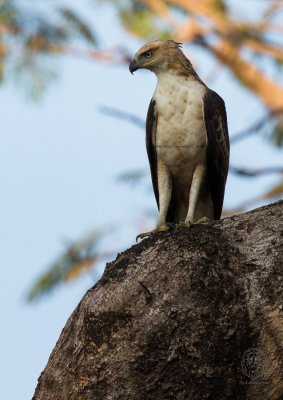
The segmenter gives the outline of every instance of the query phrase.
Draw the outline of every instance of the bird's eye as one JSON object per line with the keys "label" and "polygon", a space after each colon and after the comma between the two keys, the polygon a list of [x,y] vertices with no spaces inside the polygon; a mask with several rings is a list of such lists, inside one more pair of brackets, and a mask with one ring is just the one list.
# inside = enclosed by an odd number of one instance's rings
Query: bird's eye
{"label": "bird's eye", "polygon": [[146,51],[144,54],[145,57],[148,58],[152,56],[152,52],[150,51]]}

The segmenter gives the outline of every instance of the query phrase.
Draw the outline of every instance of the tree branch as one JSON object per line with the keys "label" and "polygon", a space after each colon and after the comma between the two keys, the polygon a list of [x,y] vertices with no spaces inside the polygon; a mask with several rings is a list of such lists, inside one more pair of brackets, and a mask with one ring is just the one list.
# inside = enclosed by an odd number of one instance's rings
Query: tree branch
{"label": "tree branch", "polygon": [[240,167],[235,167],[230,165],[229,170],[229,172],[231,172],[235,174],[247,177],[253,177],[261,175],[272,174],[283,174],[283,166],[281,167],[268,167],[256,169],[251,169]]}
{"label": "tree branch", "polygon": [[230,138],[230,144],[235,144],[235,143],[247,138],[249,136],[255,134],[268,122],[274,117],[281,115],[283,113],[283,109],[278,109],[276,110],[272,110],[267,114],[251,125],[247,128],[237,133],[233,134]]}
{"label": "tree branch", "polygon": [[145,127],[145,121],[141,118],[136,115],[113,107],[109,107],[104,105],[100,105],[102,106],[99,106],[99,111],[105,114],[114,118],[121,119],[133,124],[140,128],[144,129]]}
{"label": "tree branch", "polygon": [[191,229],[181,228],[156,234],[118,255],[115,261],[108,263],[101,280],[87,292],[67,322],[43,372],[40,376],[33,400],[48,400],[125,399],[138,400],[175,399],[198,400],[209,399],[226,400],[230,399],[279,400],[283,390],[280,334],[281,330],[282,291],[279,282],[282,265],[282,250],[280,234],[283,206],[283,201],[242,214],[211,223],[194,225]]}

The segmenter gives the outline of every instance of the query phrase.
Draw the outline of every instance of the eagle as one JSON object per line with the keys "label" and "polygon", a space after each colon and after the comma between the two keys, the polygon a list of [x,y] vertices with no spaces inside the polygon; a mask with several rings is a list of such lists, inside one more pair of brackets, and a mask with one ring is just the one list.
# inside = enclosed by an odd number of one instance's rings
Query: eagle
{"label": "eagle", "polygon": [[159,231],[166,231],[175,224],[188,227],[192,224],[213,219],[220,219],[222,210],[225,188],[229,165],[229,140],[226,110],[224,101],[217,93],[207,87],[197,74],[188,58],[184,54],[181,49],[181,44],[171,40],[157,40],[146,44],[139,49],[128,67],[131,73],[139,69],[147,69],[155,73],[157,77],[157,85],[148,109],[146,124],[146,145],[155,197],[159,211],[159,215],[155,229],[151,232],[142,233],[138,237],[143,238]]}

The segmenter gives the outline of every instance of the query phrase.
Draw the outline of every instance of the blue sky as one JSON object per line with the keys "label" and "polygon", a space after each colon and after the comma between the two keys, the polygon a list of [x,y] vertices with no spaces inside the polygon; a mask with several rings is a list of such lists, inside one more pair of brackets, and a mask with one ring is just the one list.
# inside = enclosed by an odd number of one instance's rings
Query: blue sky
{"label": "blue sky", "polygon": [[[34,305],[27,305],[24,300],[25,291],[38,274],[63,250],[65,238],[74,240],[87,231],[106,225],[119,226],[118,232],[104,248],[122,249],[131,245],[143,222],[141,216],[146,209],[155,207],[153,194],[145,191],[143,187],[130,188],[116,181],[119,174],[132,169],[148,168],[144,140],[144,132],[126,122],[107,117],[97,110],[101,104],[119,108],[144,118],[156,83],[156,77],[148,72],[138,71],[133,77],[129,72],[127,66],[111,67],[88,61],[67,57],[60,59],[61,78],[50,88],[41,102],[36,104],[26,101],[22,92],[11,86],[2,86],[0,91],[1,119],[0,170],[1,202],[0,217],[1,229],[0,247],[2,267],[2,286],[1,295],[2,314],[1,345],[0,349],[2,386],[1,395],[3,399],[31,399],[37,379],[43,369],[67,319],[85,292],[95,282],[104,267],[100,265],[97,273],[85,275],[78,281],[58,289],[53,295]],[[250,124],[263,110],[261,103],[252,95],[233,81],[229,72],[223,69],[219,76],[209,85],[225,99],[231,135]],[[282,153],[260,138],[254,137],[232,147],[231,161],[234,165],[256,167],[279,165],[282,161]],[[123,43],[134,53],[142,43],[128,36],[118,24],[113,11],[110,7],[100,7],[91,15],[85,5],[82,10],[94,24],[103,45],[108,46]],[[230,176],[227,184],[225,204],[231,208],[243,200],[261,193],[279,179],[275,175],[251,180]],[[202,77],[208,76],[212,66],[211,59],[194,48],[193,59]],[[263,3],[255,0],[250,2],[254,5]],[[247,13],[252,11],[247,5]]]}

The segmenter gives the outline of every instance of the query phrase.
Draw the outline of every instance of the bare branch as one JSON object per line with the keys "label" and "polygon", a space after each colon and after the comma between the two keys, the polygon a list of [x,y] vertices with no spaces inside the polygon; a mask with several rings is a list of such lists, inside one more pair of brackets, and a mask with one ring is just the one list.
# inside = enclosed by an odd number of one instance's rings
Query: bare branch
{"label": "bare branch", "polygon": [[145,127],[145,121],[141,118],[132,113],[126,112],[116,108],[102,105],[99,108],[100,112],[101,112],[109,116],[120,119],[125,120],[137,126],[142,129],[146,128]]}
{"label": "bare branch", "polygon": [[251,135],[255,134],[268,122],[274,117],[279,115],[282,114],[283,110],[281,109],[276,109],[278,110],[273,110],[271,111],[263,117],[251,125],[247,128],[235,134],[230,137],[230,144],[234,144],[239,141],[244,139]]}
{"label": "bare branch", "polygon": [[235,174],[247,177],[253,177],[261,175],[270,174],[274,174],[280,173],[278,174],[283,174],[283,166],[281,167],[270,167],[255,169],[251,169],[240,167],[242,168],[232,166],[230,165],[229,171]]}

